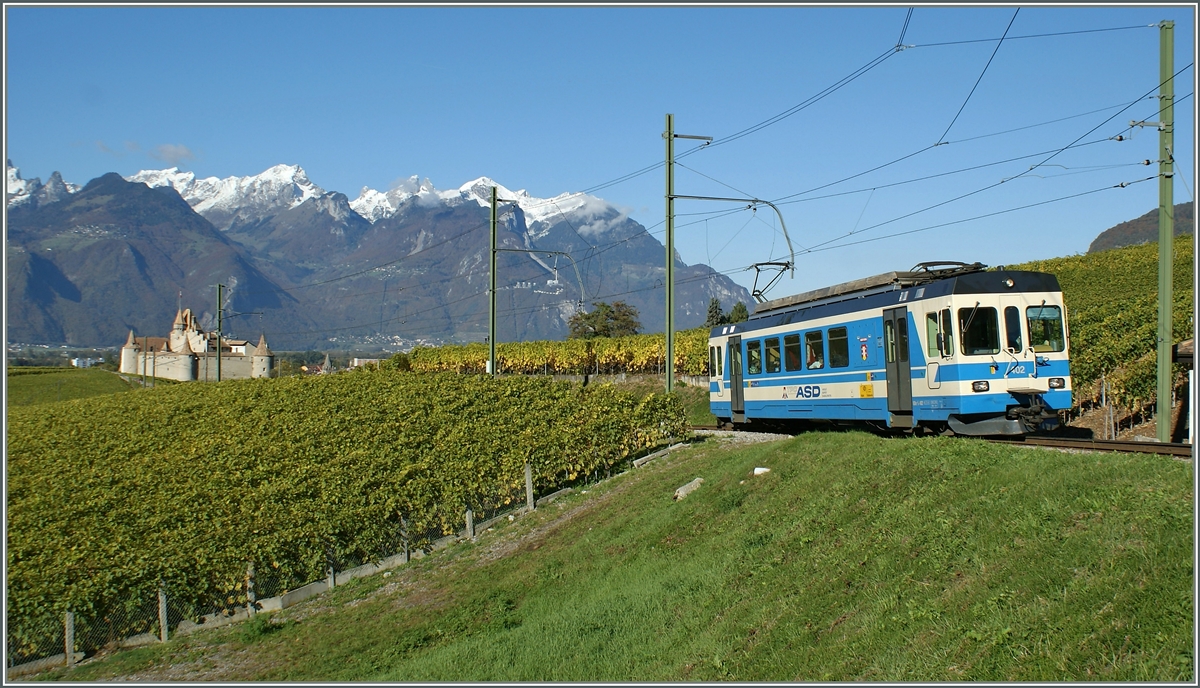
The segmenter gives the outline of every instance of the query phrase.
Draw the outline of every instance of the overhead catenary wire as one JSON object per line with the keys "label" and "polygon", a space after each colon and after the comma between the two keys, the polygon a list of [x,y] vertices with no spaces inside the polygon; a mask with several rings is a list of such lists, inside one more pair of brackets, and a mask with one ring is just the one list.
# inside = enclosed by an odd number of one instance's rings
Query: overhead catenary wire
{"label": "overhead catenary wire", "polygon": [[812,253],[837,249],[860,244],[922,232],[986,218],[1066,200],[1069,200],[1113,189],[1124,188],[1147,181],[1157,179],[1157,174],[1146,178],[1121,183],[1053,199],[1042,201],[966,218],[910,230],[833,245],[813,249],[807,252]]}
{"label": "overhead catenary wire", "polygon": [[[1154,28],[1158,28],[1158,24],[1150,24],[1146,25],[1137,25],[1059,32],[1011,36],[1006,39],[1010,41],[1039,38],[1067,36],[1106,32]],[[918,48],[939,47],[998,41],[1002,38],[986,38],[984,39],[975,39],[906,45],[906,49]]]}
{"label": "overhead catenary wire", "polygon": [[1004,41],[1016,18],[1020,9],[1018,6],[1005,30],[979,76],[967,96],[963,103],[943,134],[935,145],[941,145],[945,138],[964,109],[982,80]]}
{"label": "overhead catenary wire", "polygon": [[[1082,139],[1091,134],[1127,110],[1143,100],[1145,96],[1161,88],[1161,83],[1154,88],[1140,96],[1125,107],[1090,129],[1068,144],[1053,151],[1041,161],[1031,166],[1026,170],[1018,174],[980,188],[896,217],[860,230],[853,231],[814,245],[804,253],[812,252],[816,248],[830,244],[858,233],[869,231],[981,193],[1028,174],[1046,164],[1064,151],[1079,143]],[[1184,70],[1168,78],[1173,78]]]}

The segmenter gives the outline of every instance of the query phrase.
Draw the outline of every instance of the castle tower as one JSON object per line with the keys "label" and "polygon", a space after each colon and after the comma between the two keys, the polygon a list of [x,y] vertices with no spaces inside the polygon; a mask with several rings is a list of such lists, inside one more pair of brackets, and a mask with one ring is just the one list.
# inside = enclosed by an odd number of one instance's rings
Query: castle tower
{"label": "castle tower", "polygon": [[262,334],[259,342],[252,352],[251,369],[251,378],[271,377],[273,371],[274,355],[267,345],[265,338],[265,334]]}
{"label": "castle tower", "polygon": [[127,374],[135,374],[138,372],[137,367],[137,357],[138,349],[135,336],[131,328],[126,344],[121,348],[120,359],[120,365],[119,372]]}
{"label": "castle tower", "polygon": [[198,358],[191,349],[187,336],[182,338],[181,348],[177,351],[177,355],[185,362],[182,381],[195,381],[198,376]]}
{"label": "castle tower", "polygon": [[183,341],[187,339],[184,332],[185,324],[184,314],[182,310],[178,310],[169,336],[170,350],[174,352],[179,352]]}

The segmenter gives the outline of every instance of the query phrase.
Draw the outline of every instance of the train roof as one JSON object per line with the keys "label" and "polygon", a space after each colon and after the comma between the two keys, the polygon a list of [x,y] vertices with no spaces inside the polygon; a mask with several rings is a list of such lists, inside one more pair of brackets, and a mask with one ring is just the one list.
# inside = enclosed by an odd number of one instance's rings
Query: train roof
{"label": "train roof", "polygon": [[[987,266],[980,263],[937,262],[920,264],[909,271],[895,271],[757,304],[750,321],[759,321],[779,315],[826,306],[833,308],[838,312],[856,310],[865,306],[865,301],[874,302],[878,300],[871,297],[912,287],[925,286],[918,294],[928,298],[941,294],[992,293],[1013,290],[1024,292],[1061,292],[1056,276],[1048,273],[1005,270],[986,271]],[[828,308],[820,308],[820,312],[827,312]]]}

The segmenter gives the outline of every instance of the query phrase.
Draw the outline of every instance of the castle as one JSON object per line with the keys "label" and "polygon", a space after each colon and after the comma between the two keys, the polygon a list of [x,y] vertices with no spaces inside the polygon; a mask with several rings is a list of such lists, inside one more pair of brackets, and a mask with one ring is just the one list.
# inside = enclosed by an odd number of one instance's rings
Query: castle
{"label": "castle", "polygon": [[217,381],[219,364],[220,380],[271,377],[274,369],[274,354],[266,344],[265,335],[261,335],[258,345],[252,348],[247,340],[221,339],[218,362],[217,333],[204,333],[190,309],[180,309],[177,314],[169,337],[136,337],[132,329],[121,351],[120,372],[181,381]]}

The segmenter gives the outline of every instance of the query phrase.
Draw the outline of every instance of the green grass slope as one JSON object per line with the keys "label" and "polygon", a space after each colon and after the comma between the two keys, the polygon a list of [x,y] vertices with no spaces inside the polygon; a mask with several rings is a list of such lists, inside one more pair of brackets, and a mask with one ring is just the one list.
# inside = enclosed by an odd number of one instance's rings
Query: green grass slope
{"label": "green grass slope", "polygon": [[132,387],[116,374],[102,369],[38,368],[27,373],[19,368],[10,368],[7,377],[7,405],[12,406],[25,406],[57,402],[129,391]]}
{"label": "green grass slope", "polygon": [[[1054,452],[943,438],[889,439],[856,433],[814,433],[759,445],[731,445],[709,440],[540,509],[533,514],[392,573],[359,580],[254,624],[189,636],[45,676],[67,680],[476,681],[1066,681],[1071,680],[1194,681],[1192,466],[1153,456]],[[706,481],[685,500],[673,501],[673,490],[699,476]],[[754,477],[756,465],[772,470]]]}

